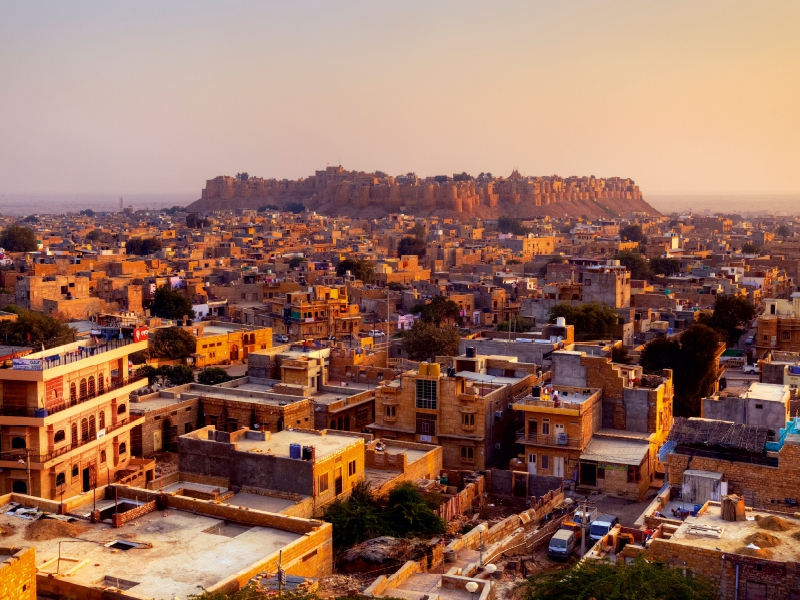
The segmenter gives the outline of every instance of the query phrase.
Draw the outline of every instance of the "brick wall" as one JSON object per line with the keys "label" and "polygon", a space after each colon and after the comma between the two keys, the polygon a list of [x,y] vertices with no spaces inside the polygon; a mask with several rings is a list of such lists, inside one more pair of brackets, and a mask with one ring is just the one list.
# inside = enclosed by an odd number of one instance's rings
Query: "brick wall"
{"label": "brick wall", "polygon": [[156,501],[154,500],[122,513],[112,513],[112,527],[117,528],[121,527],[126,523],[156,510]]}
{"label": "brick wall", "polygon": [[35,548],[22,547],[4,548],[0,546],[0,554],[11,555],[0,566],[0,600],[37,600]]}

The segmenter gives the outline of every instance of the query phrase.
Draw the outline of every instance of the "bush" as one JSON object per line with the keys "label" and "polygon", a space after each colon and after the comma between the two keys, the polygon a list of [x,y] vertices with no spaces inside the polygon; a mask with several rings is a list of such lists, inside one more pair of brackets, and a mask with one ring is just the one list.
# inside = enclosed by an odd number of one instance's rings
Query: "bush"
{"label": "bush", "polygon": [[149,255],[161,250],[162,244],[160,240],[156,238],[132,238],[126,242],[126,253],[130,255],[138,255],[142,256]]}
{"label": "bush", "polygon": [[197,376],[197,380],[200,384],[207,385],[215,385],[229,381],[233,379],[224,369],[217,367],[211,367],[203,371]]}
{"label": "bush", "polygon": [[35,311],[26,310],[11,304],[4,310],[18,314],[17,321],[4,320],[0,322],[0,339],[5,344],[16,346],[29,346],[40,350],[43,343],[52,348],[56,345],[70,343],[75,341],[74,336],[75,331],[63,322],[51,316]]}

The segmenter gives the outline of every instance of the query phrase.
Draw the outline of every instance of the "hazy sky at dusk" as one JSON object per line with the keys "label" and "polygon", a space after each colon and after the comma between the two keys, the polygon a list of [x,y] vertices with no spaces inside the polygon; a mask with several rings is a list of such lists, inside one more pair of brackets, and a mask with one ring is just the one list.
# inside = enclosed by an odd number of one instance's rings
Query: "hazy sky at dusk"
{"label": "hazy sky at dusk", "polygon": [[0,193],[199,193],[206,179],[243,170],[264,177],[297,178],[340,161],[346,168],[426,175],[484,171],[507,175],[514,166],[526,174],[630,176],[648,193],[800,193],[800,1],[585,2],[417,1],[325,2],[79,2],[55,2],[0,2]]}

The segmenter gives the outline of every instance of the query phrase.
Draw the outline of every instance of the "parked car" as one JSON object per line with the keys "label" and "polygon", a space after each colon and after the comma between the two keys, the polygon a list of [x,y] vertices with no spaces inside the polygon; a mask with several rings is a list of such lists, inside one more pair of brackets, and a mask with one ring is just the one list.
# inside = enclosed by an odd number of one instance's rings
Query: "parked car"
{"label": "parked car", "polygon": [[746,339],[745,344],[748,345],[752,345],[754,342],[754,336],[748,336]]}
{"label": "parked car", "polygon": [[743,366],[742,371],[747,374],[756,374],[760,373],[760,369],[758,365],[758,364],[747,364]]}
{"label": "parked car", "polygon": [[577,538],[574,532],[566,529],[560,529],[551,537],[548,547],[548,557],[552,560],[568,560],[576,546]]}
{"label": "parked car", "polygon": [[374,338],[377,337],[385,337],[385,332],[380,330],[371,330],[369,333],[370,336]]}
{"label": "parked car", "polygon": [[288,343],[290,338],[286,335],[277,335],[275,340],[279,343]]}
{"label": "parked car", "polygon": [[602,514],[592,524],[590,528],[589,536],[592,541],[596,542],[603,538],[619,521],[617,516],[609,514]]}

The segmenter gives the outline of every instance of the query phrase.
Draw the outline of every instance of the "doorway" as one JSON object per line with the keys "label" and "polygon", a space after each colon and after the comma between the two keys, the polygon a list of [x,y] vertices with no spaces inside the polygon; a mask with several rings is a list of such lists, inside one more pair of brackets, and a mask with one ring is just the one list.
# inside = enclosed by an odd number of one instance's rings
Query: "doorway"
{"label": "doorway", "polygon": [[560,435],[565,434],[565,428],[564,424],[560,424],[556,423],[558,424],[554,424],[554,435],[556,443],[559,443]]}
{"label": "doorway", "polygon": [[342,467],[337,467],[335,471],[335,495],[337,496],[341,494],[343,490]]}
{"label": "doorway", "polygon": [[580,481],[581,485],[596,487],[597,482],[597,464],[595,463],[582,462],[580,466]]}
{"label": "doorway", "polygon": [[28,494],[27,486],[26,482],[21,480],[15,480],[12,484],[12,493]]}
{"label": "doorway", "polygon": [[537,474],[537,455],[532,453],[528,454],[528,474]]}
{"label": "doorway", "polygon": [[162,432],[159,428],[153,432],[153,448],[154,452],[158,452],[162,450],[163,447],[162,442]]}
{"label": "doorway", "polygon": [[564,476],[564,457],[558,456],[553,456],[553,476],[563,478]]}
{"label": "doorway", "polygon": [[91,490],[92,478],[93,480],[92,473],[92,467],[88,467],[83,469],[82,476],[82,491],[87,492]]}

